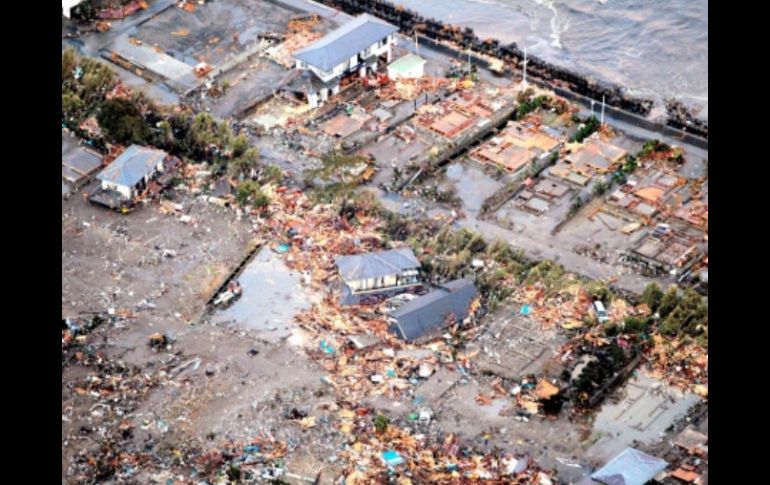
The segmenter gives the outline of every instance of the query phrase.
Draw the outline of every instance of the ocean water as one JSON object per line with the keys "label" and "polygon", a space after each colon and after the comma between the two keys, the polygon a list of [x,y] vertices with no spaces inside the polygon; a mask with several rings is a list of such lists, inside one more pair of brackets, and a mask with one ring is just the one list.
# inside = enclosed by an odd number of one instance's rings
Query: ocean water
{"label": "ocean water", "polygon": [[393,0],[398,4],[444,22],[472,28],[480,38],[496,38],[504,43],[515,42],[522,48],[550,62],[567,67],[587,75],[626,87],[631,94],[651,97],[660,103],[665,98],[673,96],[696,110],[701,118],[708,119],[708,0]]}

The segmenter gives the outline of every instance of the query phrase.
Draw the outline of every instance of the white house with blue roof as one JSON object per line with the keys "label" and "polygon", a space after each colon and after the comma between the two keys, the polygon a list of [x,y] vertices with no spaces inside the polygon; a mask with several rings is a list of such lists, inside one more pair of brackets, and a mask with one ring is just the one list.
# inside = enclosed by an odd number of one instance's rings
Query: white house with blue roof
{"label": "white house with blue roof", "polygon": [[164,162],[169,155],[164,151],[138,145],[131,145],[109,165],[100,172],[96,177],[101,183],[102,190],[116,192],[126,199],[132,199],[138,195],[146,188],[148,183],[160,172],[164,171]]}
{"label": "white house with blue roof", "polygon": [[293,83],[293,88],[305,94],[311,107],[315,107],[327,100],[329,96],[339,93],[339,81],[346,75],[358,72],[363,78],[369,70],[376,68],[378,58],[384,55],[389,63],[392,56],[391,48],[396,42],[397,27],[368,14],[362,14],[350,22],[342,26],[304,48],[294,53],[297,69],[305,72]]}

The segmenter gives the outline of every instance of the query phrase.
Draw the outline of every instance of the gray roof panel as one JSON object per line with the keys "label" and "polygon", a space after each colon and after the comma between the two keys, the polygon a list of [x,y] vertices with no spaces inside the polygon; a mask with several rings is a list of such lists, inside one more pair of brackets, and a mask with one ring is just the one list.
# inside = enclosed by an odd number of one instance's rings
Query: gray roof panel
{"label": "gray roof panel", "polygon": [[132,187],[147,175],[153,172],[155,167],[164,160],[167,155],[164,151],[137,145],[131,145],[109,165],[97,175],[97,179],[118,185]]}
{"label": "gray roof panel", "polygon": [[454,314],[455,321],[461,321],[468,316],[470,304],[478,294],[475,285],[471,281],[464,279],[459,279],[445,284],[441,287],[403,305],[393,312],[390,316],[396,320],[389,330],[407,341],[411,341],[431,333],[444,327],[450,314]]}
{"label": "gray roof panel", "polygon": [[327,72],[372,45],[377,43],[398,30],[398,28],[382,20],[368,14],[362,14],[350,22],[342,26],[304,48],[294,53],[294,57],[310,65]]}
{"label": "gray roof panel", "polygon": [[403,271],[413,269],[419,269],[420,264],[409,247],[350,256],[335,256],[335,262],[344,281],[353,281],[371,278],[377,278],[401,273]]}

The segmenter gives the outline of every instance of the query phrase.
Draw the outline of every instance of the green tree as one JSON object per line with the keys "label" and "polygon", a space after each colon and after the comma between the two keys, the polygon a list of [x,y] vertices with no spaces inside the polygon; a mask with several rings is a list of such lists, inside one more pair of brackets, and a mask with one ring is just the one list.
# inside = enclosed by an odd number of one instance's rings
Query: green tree
{"label": "green tree", "polygon": [[661,333],[668,336],[674,336],[678,334],[680,329],[686,320],[688,316],[686,309],[681,306],[677,306],[672,310],[664,320],[660,327]]}
{"label": "green tree", "polygon": [[248,177],[252,169],[256,170],[259,166],[260,156],[259,150],[255,146],[247,149],[229,163],[228,168],[231,175],[238,177]]}
{"label": "green tree", "polygon": [[609,189],[610,185],[609,183],[603,180],[597,180],[594,185],[592,191],[594,195],[599,196],[603,195]]}
{"label": "green tree", "polygon": [[62,70],[62,83],[69,81],[73,79],[73,72],[74,72],[78,62],[77,56],[73,48],[67,48],[62,54],[61,66]]}
{"label": "green tree", "polygon": [[265,183],[280,183],[283,179],[284,175],[283,171],[279,166],[271,164],[264,168],[261,178]]}
{"label": "green tree", "polygon": [[647,318],[630,317],[624,320],[624,329],[626,333],[630,333],[635,334],[646,332],[649,326],[650,322]]}
{"label": "green tree", "polygon": [[659,309],[663,295],[663,292],[657,283],[653,282],[646,286],[641,298],[642,302],[648,306],[652,312],[656,312]]}
{"label": "green tree", "polygon": [[81,100],[77,94],[62,92],[62,117],[73,126],[77,126],[85,119],[86,111],[85,103]]}
{"label": "green tree", "polygon": [[219,140],[217,136],[217,124],[213,117],[207,113],[198,113],[193,119],[188,132],[188,136],[191,150],[205,153],[209,151],[211,145],[216,145]]}
{"label": "green tree", "polygon": [[622,173],[629,174],[635,171],[638,166],[637,158],[629,154],[625,156],[625,161],[621,169]]}
{"label": "green tree", "polygon": [[118,98],[113,98],[104,103],[97,117],[100,126],[110,139],[122,144],[143,144],[147,142],[150,134],[150,128],[142,116],[137,106],[128,99]]}
{"label": "green tree", "polygon": [[600,124],[599,120],[595,116],[591,115],[586,121],[576,132],[573,136],[570,141],[575,142],[582,142],[586,138],[592,134],[599,128]]}
{"label": "green tree", "polygon": [[679,304],[680,298],[676,287],[672,284],[662,297],[660,303],[658,307],[658,312],[661,318],[666,318]]}
{"label": "green tree", "polygon": [[389,419],[385,416],[379,413],[374,419],[374,425],[376,430],[380,433],[384,433],[390,423]]}
{"label": "green tree", "polygon": [[268,206],[270,202],[270,198],[262,191],[258,183],[251,180],[243,180],[238,186],[236,193],[236,199],[240,205],[245,205],[250,204],[257,208],[262,208]]}
{"label": "green tree", "polygon": [[239,135],[234,137],[231,144],[232,151],[232,155],[235,159],[241,156],[249,149],[249,143],[247,138],[243,135]]}
{"label": "green tree", "polygon": [[81,59],[80,64],[83,70],[82,76],[78,81],[80,90],[79,95],[92,109],[96,109],[97,105],[102,101],[107,93],[117,84],[117,80],[113,71],[106,65],[91,59]]}
{"label": "green tree", "polygon": [[603,302],[608,302],[611,295],[610,291],[607,287],[603,282],[596,280],[592,280],[586,287],[586,291],[591,298],[597,299]]}

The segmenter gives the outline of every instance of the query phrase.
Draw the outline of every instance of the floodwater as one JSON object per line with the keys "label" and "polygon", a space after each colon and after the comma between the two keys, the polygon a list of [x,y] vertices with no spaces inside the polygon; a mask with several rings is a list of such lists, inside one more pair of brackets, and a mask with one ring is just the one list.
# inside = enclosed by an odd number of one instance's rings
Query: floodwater
{"label": "floodwater", "polygon": [[447,178],[454,183],[457,190],[457,195],[462,199],[464,208],[468,213],[477,214],[485,200],[501,188],[503,184],[493,179],[484,173],[479,167],[472,165],[463,165],[458,162],[448,166],[446,172]]}
{"label": "floodwater", "polygon": [[658,101],[667,97],[675,97],[689,106],[701,108],[700,118],[708,119],[708,0],[522,0],[399,0],[399,4],[432,18],[473,29],[480,38],[496,38],[503,43],[516,42],[519,46],[548,61],[628,88],[632,94],[649,96]]}
{"label": "floodwater", "polygon": [[302,275],[289,269],[278,255],[267,247],[262,249],[246,267],[238,278],[242,291],[242,296],[229,307],[215,313],[211,322],[222,325],[236,325],[251,330],[257,331],[258,335],[269,342],[274,343],[291,336],[296,327],[294,323],[294,315],[309,308],[311,304],[310,295],[301,284]]}

